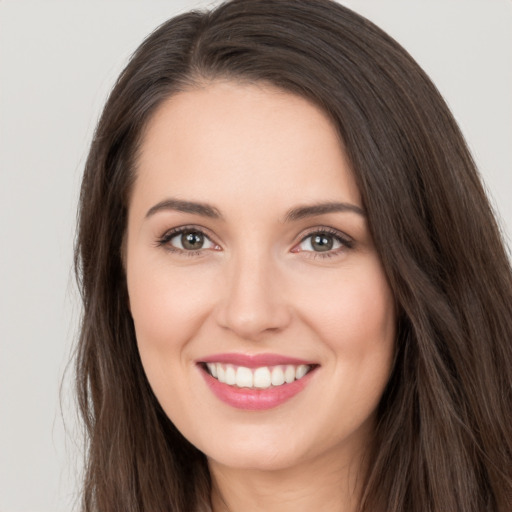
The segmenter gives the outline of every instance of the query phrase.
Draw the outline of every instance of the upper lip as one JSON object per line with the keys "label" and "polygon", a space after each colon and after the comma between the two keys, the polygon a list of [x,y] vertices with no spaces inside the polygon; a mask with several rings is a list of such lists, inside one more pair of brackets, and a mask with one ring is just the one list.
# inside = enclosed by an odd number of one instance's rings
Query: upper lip
{"label": "upper lip", "polygon": [[241,366],[249,368],[254,368],[266,366],[289,365],[313,365],[318,364],[313,362],[298,358],[286,356],[278,354],[268,353],[249,355],[251,354],[231,353],[224,353],[220,354],[214,354],[198,360],[197,363],[217,363],[232,364],[237,366]]}

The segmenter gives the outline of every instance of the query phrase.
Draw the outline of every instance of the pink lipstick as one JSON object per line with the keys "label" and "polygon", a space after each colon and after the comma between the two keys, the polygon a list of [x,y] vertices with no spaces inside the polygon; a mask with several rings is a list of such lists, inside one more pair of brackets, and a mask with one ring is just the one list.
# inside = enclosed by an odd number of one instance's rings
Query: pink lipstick
{"label": "pink lipstick", "polygon": [[230,353],[209,356],[197,361],[197,365],[210,389],[218,399],[231,406],[239,409],[259,411],[274,408],[284,403],[302,391],[309,384],[313,373],[319,365],[310,361],[273,354],[264,354],[250,355]]}

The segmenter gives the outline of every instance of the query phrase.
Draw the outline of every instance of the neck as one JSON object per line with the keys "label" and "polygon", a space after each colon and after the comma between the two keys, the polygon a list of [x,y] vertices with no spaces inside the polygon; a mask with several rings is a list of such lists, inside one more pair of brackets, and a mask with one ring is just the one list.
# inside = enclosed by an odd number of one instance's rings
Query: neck
{"label": "neck", "polygon": [[244,469],[227,467],[210,460],[209,464],[212,477],[212,502],[213,512],[255,512],[263,510],[267,512],[307,512],[318,510],[325,512],[356,512],[360,503],[363,475],[361,458],[342,464],[334,457],[327,456],[317,460],[311,460],[292,468],[271,470]]}

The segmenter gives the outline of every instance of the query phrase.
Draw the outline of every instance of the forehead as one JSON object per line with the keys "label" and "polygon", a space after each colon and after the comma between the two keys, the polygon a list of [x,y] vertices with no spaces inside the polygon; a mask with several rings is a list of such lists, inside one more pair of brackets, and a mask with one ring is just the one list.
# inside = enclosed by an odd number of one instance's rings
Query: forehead
{"label": "forehead", "polygon": [[148,196],[168,195],[212,202],[230,200],[243,196],[249,206],[251,199],[278,204],[293,201],[305,202],[347,200],[360,205],[359,194],[343,147],[335,128],[326,114],[314,104],[299,96],[265,85],[250,85],[231,82],[215,82],[206,86],[178,93],[166,100],[152,117],[145,130],[138,159],[134,196],[141,190]]}

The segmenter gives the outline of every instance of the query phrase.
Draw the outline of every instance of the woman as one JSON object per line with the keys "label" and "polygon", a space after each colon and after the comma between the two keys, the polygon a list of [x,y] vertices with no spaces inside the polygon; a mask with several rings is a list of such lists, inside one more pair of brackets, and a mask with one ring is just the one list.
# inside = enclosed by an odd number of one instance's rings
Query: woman
{"label": "woman", "polygon": [[330,510],[335,511],[507,511],[512,505],[512,346],[512,274],[498,230],[462,135],[435,87],[401,47],[368,21],[330,0],[234,0],[206,13],[187,13],[162,25],[141,45],[122,74],[108,100],[94,138],[83,178],[76,263],[85,307],[77,363],[79,399],[89,436],[83,510],[172,511]]}

